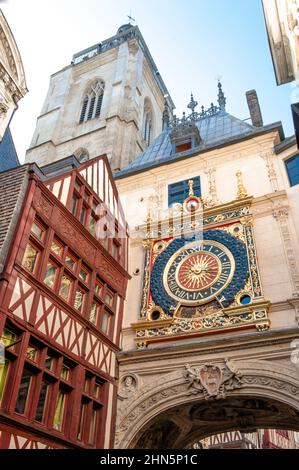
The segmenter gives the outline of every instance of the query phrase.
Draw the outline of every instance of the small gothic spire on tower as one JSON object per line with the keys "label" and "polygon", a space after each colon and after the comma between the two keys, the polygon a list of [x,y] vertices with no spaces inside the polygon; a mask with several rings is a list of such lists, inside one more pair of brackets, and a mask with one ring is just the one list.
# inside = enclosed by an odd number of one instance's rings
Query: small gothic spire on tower
{"label": "small gothic spire on tower", "polygon": [[190,102],[187,106],[188,108],[192,110],[192,116],[194,115],[194,111],[196,107],[198,104],[198,102],[194,100],[193,93],[191,93],[191,97]]}
{"label": "small gothic spire on tower", "polygon": [[225,110],[226,103],[226,99],[224,93],[222,89],[222,85],[219,79],[218,82],[218,103],[221,110]]}
{"label": "small gothic spire on tower", "polygon": [[162,116],[162,130],[164,130],[169,128],[170,121],[169,110],[167,99],[165,98],[164,106],[164,110]]}

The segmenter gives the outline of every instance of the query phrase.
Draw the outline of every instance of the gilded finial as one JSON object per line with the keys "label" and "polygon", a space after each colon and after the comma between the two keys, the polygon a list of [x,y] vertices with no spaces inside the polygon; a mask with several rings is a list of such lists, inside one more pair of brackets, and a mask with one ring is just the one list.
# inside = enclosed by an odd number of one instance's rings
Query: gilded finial
{"label": "gilded finial", "polygon": [[220,109],[225,110],[226,104],[226,99],[224,93],[222,89],[222,85],[220,80],[218,78],[218,102]]}
{"label": "gilded finial", "polygon": [[243,182],[242,172],[239,169],[236,174],[237,178],[238,186],[237,195],[237,199],[241,199],[247,197],[247,192]]}
{"label": "gilded finial", "polygon": [[188,182],[189,190],[189,197],[193,197],[194,195],[194,190],[193,188],[194,182],[193,180],[189,180]]}

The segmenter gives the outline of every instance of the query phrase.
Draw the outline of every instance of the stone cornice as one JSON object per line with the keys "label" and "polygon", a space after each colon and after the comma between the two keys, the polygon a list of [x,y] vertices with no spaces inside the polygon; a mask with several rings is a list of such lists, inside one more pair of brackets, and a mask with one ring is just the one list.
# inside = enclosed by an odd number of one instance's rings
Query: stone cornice
{"label": "stone cornice", "polygon": [[206,354],[214,353],[219,354],[227,353],[227,351],[239,350],[242,346],[247,349],[253,349],[274,344],[279,344],[290,343],[294,339],[299,338],[299,327],[292,327],[294,328],[273,329],[263,332],[259,332],[230,335],[221,335],[221,337],[201,338],[195,341],[185,342],[182,344],[162,345],[159,347],[152,347],[149,349],[136,349],[128,351],[124,351],[117,353],[117,357],[120,364],[124,365],[136,362],[147,362],[150,356],[151,360],[160,359],[166,360],[177,356],[181,353],[185,357],[194,355],[195,353]]}

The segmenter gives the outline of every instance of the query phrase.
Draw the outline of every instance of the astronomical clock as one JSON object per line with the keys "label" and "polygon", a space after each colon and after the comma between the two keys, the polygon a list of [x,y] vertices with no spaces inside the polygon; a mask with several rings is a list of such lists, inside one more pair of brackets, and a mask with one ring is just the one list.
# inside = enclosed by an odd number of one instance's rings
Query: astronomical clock
{"label": "astronomical clock", "polygon": [[268,309],[269,305],[263,298],[257,261],[250,208],[252,198],[245,196],[228,204],[206,207],[200,198],[194,196],[191,188],[189,196],[181,207],[180,213],[173,216],[165,223],[148,221],[143,242],[145,250],[145,261],[142,302],[139,322],[132,325],[136,332],[136,343],[139,348],[145,347],[150,343],[174,340],[247,328],[255,328],[259,330],[269,329]]}

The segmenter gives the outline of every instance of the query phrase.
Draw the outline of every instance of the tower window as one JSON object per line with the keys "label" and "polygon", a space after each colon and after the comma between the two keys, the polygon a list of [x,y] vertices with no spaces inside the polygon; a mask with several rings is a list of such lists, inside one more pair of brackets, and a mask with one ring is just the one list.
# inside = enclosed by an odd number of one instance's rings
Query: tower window
{"label": "tower window", "polygon": [[[189,179],[171,184],[168,187],[168,204],[169,208],[173,203],[178,203],[182,204],[189,195],[189,187],[188,183]],[[201,191],[200,176],[192,178],[193,182],[193,188],[195,196],[200,197],[201,195]]]}
{"label": "tower window", "polygon": [[97,81],[97,82],[90,86],[88,90],[86,91],[81,110],[79,121],[80,124],[86,121],[94,118],[98,118],[100,116],[103,98],[104,88],[105,84],[101,81]]}
{"label": "tower window", "polygon": [[83,103],[83,104],[82,108],[79,122],[81,123],[83,122],[85,117],[86,111],[88,104],[88,98],[86,98]]}
{"label": "tower window", "polygon": [[290,185],[293,186],[299,184],[299,154],[288,159],[285,163],[289,179]]}
{"label": "tower window", "polygon": [[148,99],[146,99],[144,104],[144,108],[143,129],[143,138],[146,143],[149,147],[150,143],[151,145],[152,137],[153,120],[152,115],[152,107]]}

